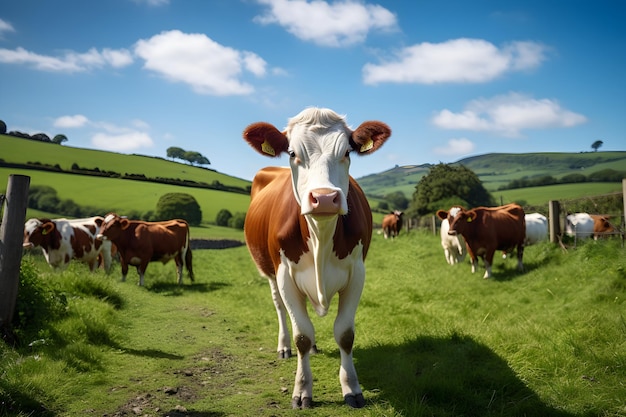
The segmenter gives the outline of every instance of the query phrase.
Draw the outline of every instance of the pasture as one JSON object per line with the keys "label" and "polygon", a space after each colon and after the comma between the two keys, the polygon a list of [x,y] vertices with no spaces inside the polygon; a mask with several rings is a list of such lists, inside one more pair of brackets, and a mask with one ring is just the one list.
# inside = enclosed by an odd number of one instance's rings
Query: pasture
{"label": "pasture", "polygon": [[438,235],[405,231],[393,242],[375,233],[366,263],[367,279],[356,318],[355,364],[367,403],[364,409],[352,410],[343,405],[338,379],[339,354],[331,333],[337,304],[324,319],[312,316],[321,353],[311,359],[315,382],[314,410],[291,411],[290,398],[296,359],[278,360],[275,355],[277,323],[267,281],[259,276],[245,248],[194,251],[195,284],[175,285],[174,264],[149,264],[145,288],[137,287],[137,273],[131,269],[127,283],[119,282],[119,264],[108,277],[102,271],[92,276],[78,263],[61,273],[51,272],[40,256],[27,255],[23,261],[23,274],[30,274],[43,295],[45,287],[66,304],[59,319],[29,330],[20,350],[0,349],[0,416],[16,415],[73,416],[120,416],[124,415],[213,417],[218,416],[546,416],[573,417],[626,416],[626,255],[618,239],[590,241],[566,252],[549,242],[525,248],[525,273],[517,273],[514,260],[495,259],[493,280],[483,280],[481,270],[472,276],[468,261],[452,267],[445,262]]}

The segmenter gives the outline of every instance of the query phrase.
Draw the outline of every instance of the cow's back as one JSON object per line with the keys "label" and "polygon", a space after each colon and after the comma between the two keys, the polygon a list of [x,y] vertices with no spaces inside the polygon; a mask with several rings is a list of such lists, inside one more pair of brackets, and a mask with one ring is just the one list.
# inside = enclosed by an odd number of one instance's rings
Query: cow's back
{"label": "cow's back", "polygon": [[126,235],[136,247],[148,248],[152,251],[153,258],[157,258],[161,255],[166,254],[171,254],[179,251],[188,244],[189,230],[187,222],[179,219],[157,222],[137,222],[134,227],[129,227],[128,231],[133,235]]}
{"label": "cow's back", "polygon": [[524,241],[526,233],[525,228],[525,214],[523,208],[515,203],[498,207],[481,207],[474,209],[477,214],[477,220],[481,226],[479,239],[488,239],[497,243],[496,250],[505,250],[513,248]]}

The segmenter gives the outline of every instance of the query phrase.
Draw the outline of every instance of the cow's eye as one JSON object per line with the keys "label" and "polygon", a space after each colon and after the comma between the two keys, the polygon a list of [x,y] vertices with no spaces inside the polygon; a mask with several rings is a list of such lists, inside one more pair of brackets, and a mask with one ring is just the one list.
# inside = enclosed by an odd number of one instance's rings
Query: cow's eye
{"label": "cow's eye", "polygon": [[345,154],[344,156],[345,158],[349,158],[351,150],[348,149]]}
{"label": "cow's eye", "polygon": [[295,152],[291,149],[288,149],[287,151],[289,155],[291,158],[295,158],[296,156]]}

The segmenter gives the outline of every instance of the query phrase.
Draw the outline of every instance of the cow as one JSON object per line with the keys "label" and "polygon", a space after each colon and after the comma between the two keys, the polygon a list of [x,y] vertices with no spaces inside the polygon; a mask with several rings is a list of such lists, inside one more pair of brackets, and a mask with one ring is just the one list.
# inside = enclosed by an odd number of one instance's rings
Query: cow
{"label": "cow", "polygon": [[308,108],[290,119],[283,133],[269,123],[260,122],[249,125],[243,132],[243,137],[257,152],[272,158],[285,153],[289,155],[289,168],[269,167],[260,170],[253,179],[250,205],[245,219],[244,234],[249,252],[261,275],[268,278],[273,300],[279,320],[278,357],[291,357],[291,343],[285,315],[286,309],[291,320],[294,344],[297,348],[297,368],[292,398],[292,408],[312,408],[313,378],[310,363],[310,353],[315,351],[315,331],[307,310],[307,297],[319,317],[328,314],[332,298],[337,292],[339,297],[338,310],[334,325],[334,336],[339,348],[341,360],[339,378],[345,403],[352,408],[362,408],[365,402],[354,365],[352,353],[355,331],[354,319],[364,284],[365,274],[364,261],[370,244],[372,231],[372,214],[364,192],[349,174],[350,154],[367,155],[376,151],[391,135],[390,127],[379,121],[365,121],[353,131],[347,125],[344,117],[329,109]]}
{"label": "cow", "polygon": [[[448,264],[453,265],[461,262],[465,259],[466,253],[466,246],[464,238],[460,234],[450,235],[449,232],[449,222],[447,218],[448,212],[440,210],[436,213],[441,219],[440,235],[441,239],[441,245],[444,251],[445,258]],[[454,207],[449,210],[452,212]]]}
{"label": "cow", "polygon": [[[461,234],[465,239],[472,266],[472,273],[476,272],[477,257],[481,257],[484,261],[486,270],[483,278],[487,279],[493,275],[491,269],[495,250],[501,250],[507,252],[513,249],[517,249],[518,269],[523,272],[523,257],[525,234],[525,216],[523,208],[516,204],[509,204],[504,206],[494,207],[479,207],[469,210],[460,207],[456,210],[447,211],[447,218],[450,224],[449,234],[454,235]],[[444,215],[441,209],[437,214],[440,218]]]}
{"label": "cow", "polygon": [[87,264],[93,273],[101,262],[107,273],[111,266],[112,258],[111,254],[112,246],[110,242],[103,242],[96,239],[97,234],[104,218],[99,216],[95,216],[90,218],[66,219],[32,218],[25,222],[23,242],[23,247],[27,249],[37,247],[41,247],[46,260],[52,268],[62,270],[66,268],[71,260],[75,259]]}
{"label": "cow", "polygon": [[398,236],[403,224],[403,211],[395,210],[389,214],[385,215],[383,219],[382,225],[384,237],[386,239],[389,237],[394,238]]}
{"label": "cow", "polygon": [[164,264],[174,259],[176,265],[178,284],[182,284],[183,278],[183,265],[186,266],[190,280],[194,280],[192,264],[192,252],[190,246],[190,237],[189,226],[185,220],[178,219],[156,222],[151,222],[135,220],[130,220],[115,213],[110,213],[105,216],[99,233],[97,237],[104,241],[110,241],[114,243],[119,253],[122,272],[122,281],[126,280],[129,265],[136,266],[139,277],[139,285],[144,286],[144,276],[149,262],[160,261]]}
{"label": "cow", "polygon": [[591,215],[587,213],[576,213],[566,216],[565,232],[569,237],[586,238],[593,236],[595,240],[602,236],[610,234],[616,231],[615,227],[610,223],[608,217],[600,215]]}
{"label": "cow", "polygon": [[548,224],[547,217],[542,214],[538,213],[530,213],[525,215],[526,236],[525,241],[525,246],[532,245],[547,239],[548,231]]}

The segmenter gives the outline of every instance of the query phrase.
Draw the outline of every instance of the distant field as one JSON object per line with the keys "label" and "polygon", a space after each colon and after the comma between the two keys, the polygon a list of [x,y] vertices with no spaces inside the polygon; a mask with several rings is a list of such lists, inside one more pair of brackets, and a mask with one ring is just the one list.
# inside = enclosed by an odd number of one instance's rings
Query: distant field
{"label": "distant field", "polygon": [[17,163],[38,162],[51,165],[58,164],[63,170],[70,170],[74,162],[82,168],[95,169],[116,172],[122,174],[143,174],[147,177],[158,177],[189,180],[211,184],[215,180],[225,185],[245,188],[251,182],[207,169],[174,162],[169,160],[137,155],[129,155],[110,152],[86,149],[22,139],[4,135],[0,135],[0,158],[8,162]]}
{"label": "distant field", "polygon": [[228,209],[233,215],[237,212],[246,212],[250,199],[248,195],[214,190],[168,185],[138,181],[95,177],[38,171],[0,168],[0,190],[5,190],[9,174],[27,175],[31,177],[31,186],[38,185],[47,185],[57,190],[60,199],[71,199],[79,205],[101,208],[104,212],[115,211],[121,214],[133,210],[144,212],[155,209],[159,198],[164,194],[172,192],[180,192],[193,195],[200,205],[203,215],[203,223],[213,222],[220,209]]}
{"label": "distant field", "polygon": [[610,193],[622,191],[622,183],[582,183],[578,184],[566,184],[538,187],[531,187],[518,189],[497,191],[491,192],[498,204],[502,201],[505,204],[511,202],[521,202],[525,200],[526,204],[533,205],[547,204],[551,200],[564,200],[573,199],[590,196],[597,196]]}

